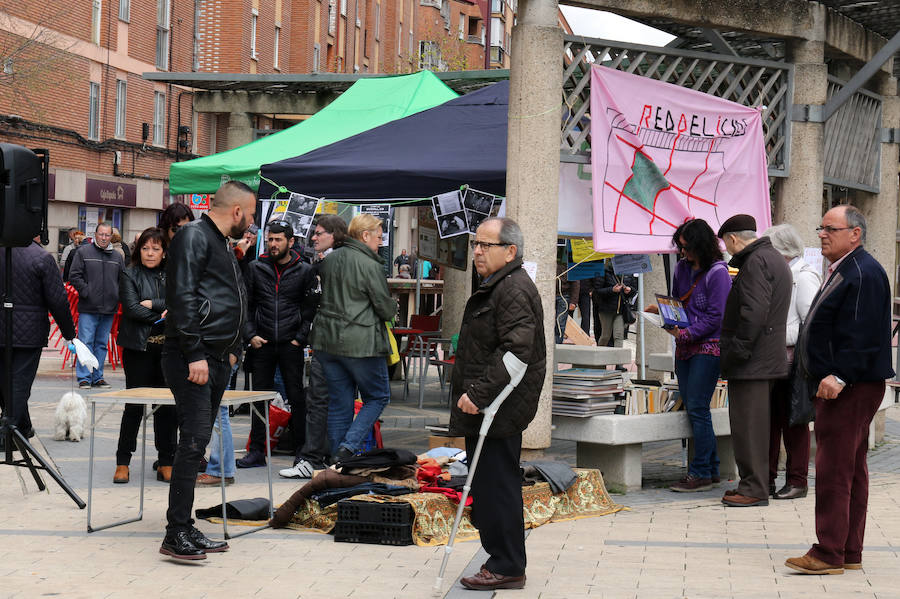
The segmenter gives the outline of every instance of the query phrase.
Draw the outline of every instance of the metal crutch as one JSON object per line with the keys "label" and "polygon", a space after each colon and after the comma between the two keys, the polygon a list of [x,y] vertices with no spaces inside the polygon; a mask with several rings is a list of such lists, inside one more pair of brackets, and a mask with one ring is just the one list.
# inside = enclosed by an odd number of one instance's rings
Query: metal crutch
{"label": "metal crutch", "polygon": [[527,365],[508,350],[503,357],[503,363],[510,377],[510,381],[490,405],[482,411],[483,419],[474,454],[470,459],[470,465],[448,543],[446,547],[439,573],[433,588],[433,596],[440,596],[445,570],[450,556],[466,502],[469,494],[473,477],[477,467],[484,439],[500,406],[512,391],[521,381],[527,369]]}

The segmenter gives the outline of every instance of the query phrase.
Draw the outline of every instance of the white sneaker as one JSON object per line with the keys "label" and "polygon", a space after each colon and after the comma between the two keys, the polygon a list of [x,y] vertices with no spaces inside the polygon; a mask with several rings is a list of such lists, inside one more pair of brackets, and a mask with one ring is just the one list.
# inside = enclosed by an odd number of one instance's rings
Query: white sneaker
{"label": "white sneaker", "polygon": [[283,469],[279,471],[279,476],[286,478],[312,478],[314,470],[311,464],[305,460],[301,459],[291,468]]}

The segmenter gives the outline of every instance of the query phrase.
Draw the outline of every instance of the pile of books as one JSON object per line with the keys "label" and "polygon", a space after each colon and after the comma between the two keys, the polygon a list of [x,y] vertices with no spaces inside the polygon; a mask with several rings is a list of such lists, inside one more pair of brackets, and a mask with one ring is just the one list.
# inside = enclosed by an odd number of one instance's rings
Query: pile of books
{"label": "pile of books", "polygon": [[581,417],[615,413],[617,407],[621,405],[623,399],[624,383],[622,372],[614,370],[572,368],[554,373],[552,389],[552,414]]}

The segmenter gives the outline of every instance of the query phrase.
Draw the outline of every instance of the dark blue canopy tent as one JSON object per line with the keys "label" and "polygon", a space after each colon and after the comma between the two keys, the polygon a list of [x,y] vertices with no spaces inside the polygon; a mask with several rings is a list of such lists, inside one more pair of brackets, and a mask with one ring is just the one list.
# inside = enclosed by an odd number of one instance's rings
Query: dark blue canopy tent
{"label": "dark blue canopy tent", "polygon": [[454,190],[465,184],[475,189],[498,195],[505,195],[509,81],[501,81],[422,112],[383,125],[293,158],[262,166],[259,198],[269,198],[277,190],[267,179],[290,191],[331,200],[391,200],[426,199],[438,194]]}

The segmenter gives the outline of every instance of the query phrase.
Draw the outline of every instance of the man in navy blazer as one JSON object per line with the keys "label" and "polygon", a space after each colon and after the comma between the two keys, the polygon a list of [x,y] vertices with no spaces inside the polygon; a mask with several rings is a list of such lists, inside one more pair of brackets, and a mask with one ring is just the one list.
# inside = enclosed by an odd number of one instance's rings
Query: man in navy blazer
{"label": "man in navy blazer", "polygon": [[787,559],[786,566],[806,574],[841,574],[846,569],[861,569],[868,496],[868,475],[866,461],[869,426],[884,396],[885,380],[894,375],[891,357],[891,297],[889,280],[883,268],[863,247],[866,236],[866,219],[854,206],[842,205],[827,211],[817,229],[823,256],[831,262],[823,286],[813,301],[796,348],[802,351],[811,388],[815,388],[816,482],[815,524],[818,541],[804,556]]}

